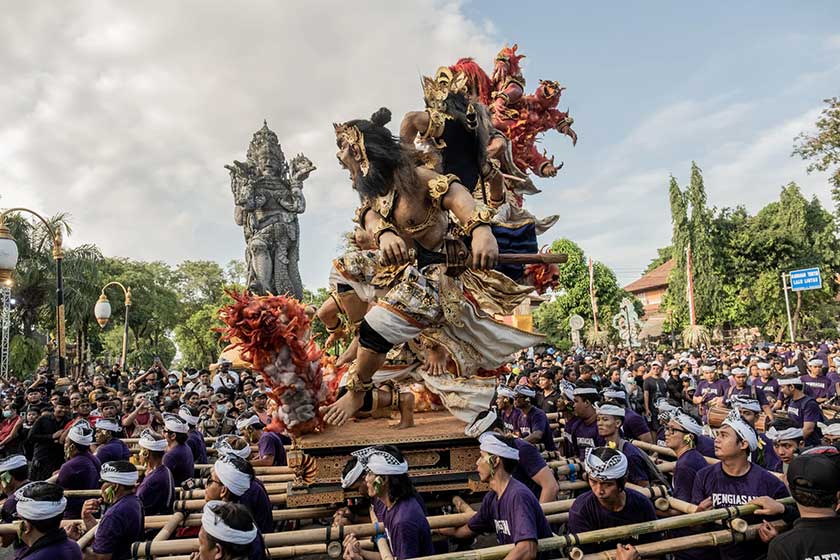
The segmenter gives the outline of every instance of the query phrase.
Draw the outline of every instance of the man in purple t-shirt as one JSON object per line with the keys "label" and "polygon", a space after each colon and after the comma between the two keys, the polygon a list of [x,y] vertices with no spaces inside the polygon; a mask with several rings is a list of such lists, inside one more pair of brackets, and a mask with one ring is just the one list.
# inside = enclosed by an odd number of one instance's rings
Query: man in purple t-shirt
{"label": "man in purple t-shirt", "polygon": [[583,460],[585,456],[586,449],[603,445],[603,439],[598,435],[597,414],[594,406],[599,397],[597,389],[589,387],[575,387],[574,392],[574,398],[573,411],[576,417],[565,426],[571,438],[571,452]]}
{"label": "man in purple t-shirt", "polygon": [[823,422],[823,416],[819,405],[815,400],[804,393],[803,380],[798,377],[787,377],[779,381],[781,392],[788,402],[787,409],[788,417],[797,427],[802,429],[805,446],[819,445],[821,436],[817,423]]}
{"label": "man in purple t-shirt", "polygon": [[523,385],[518,385],[514,391],[515,395],[514,404],[520,412],[514,433],[526,441],[533,444],[543,444],[544,450],[549,451],[557,450],[547,416],[544,411],[532,405],[532,400],[536,395],[535,390]]}
{"label": "man in purple t-shirt", "polygon": [[[628,472],[628,459],[621,451],[607,447],[597,447],[588,452],[585,461],[585,468],[589,485],[591,490],[576,498],[570,510],[567,530],[569,534],[577,534],[597,529],[601,529],[656,520],[656,512],[650,499],[633,490],[625,488]],[[648,533],[640,536],[636,542],[652,542],[661,538],[659,533]],[[598,544],[580,546],[585,553],[594,552],[604,547]]]}
{"label": "man in purple t-shirt", "polygon": [[834,395],[834,387],[832,382],[827,377],[823,375],[823,360],[819,358],[814,358],[808,361],[809,374],[801,377],[804,387],[805,394],[813,398],[819,403],[823,403],[830,397]]}
{"label": "man in purple t-shirt", "polygon": [[[131,544],[143,540],[144,528],[143,505],[135,494],[135,488],[138,478],[138,472],[135,466],[127,461],[112,461],[102,465],[100,475],[102,482],[100,499],[92,499],[85,502],[82,512],[82,518],[86,532],[96,527],[92,550],[97,554],[115,560],[123,560],[131,558]],[[97,523],[94,514],[99,512],[103,503],[109,506]]]}
{"label": "man in purple t-shirt", "polygon": [[164,436],[167,441],[168,449],[163,459],[163,463],[171,471],[175,486],[181,486],[186,479],[194,478],[194,460],[192,451],[186,444],[188,436],[188,424],[180,417],[174,414],[164,414]]}
{"label": "man in purple t-shirt", "polygon": [[237,429],[249,443],[257,443],[259,457],[251,461],[253,466],[285,466],[287,462],[285,448],[279,435],[272,432],[264,431],[265,426],[255,412],[250,412],[242,415],[236,422]]}
{"label": "man in purple t-shirt", "polygon": [[[737,410],[733,410],[726,419],[718,432],[715,442],[716,457],[722,462],[706,467],[697,474],[692,493],[692,502],[698,505],[698,511],[746,504],[759,497],[766,496],[776,499],[788,497],[788,491],[781,480],[763,468],[749,461],[748,456],[758,445],[756,433],[741,417]],[[766,545],[758,540],[719,546],[721,560],[749,560],[760,557],[766,553]],[[744,518],[751,524],[759,522],[757,516],[751,515]]]}
{"label": "man in purple t-shirt", "polygon": [[26,549],[24,553],[18,552],[17,557],[29,560],[82,560],[82,553],[77,543],[69,539],[64,529],[60,526],[66,505],[63,488],[55,484],[44,482],[34,482],[20,488],[15,494],[17,516],[22,520],[19,529],[19,536],[23,544],[21,550]]}
{"label": "man in purple t-shirt", "polygon": [[726,390],[729,386],[728,380],[717,379],[716,366],[711,364],[705,364],[700,368],[704,378],[698,383],[695,395],[692,400],[694,404],[699,406],[704,422],[707,418],[708,410],[711,406],[722,406]]}
{"label": "man in purple t-shirt", "polygon": [[513,434],[517,429],[518,423],[518,419],[521,413],[514,405],[515,394],[513,390],[504,386],[498,386],[496,396],[496,404],[500,418],[504,424],[505,432]]}
{"label": "man in purple t-shirt", "polygon": [[[65,444],[65,456],[67,460],[60,468],[56,482],[65,489],[76,490],[91,490],[99,488],[99,473],[100,465],[99,460],[89,451],[93,441],[94,429],[84,420],[80,420],[67,431],[67,440]],[[83,497],[72,497],[67,499],[67,507],[64,513],[66,519],[78,519],[81,513],[83,504],[85,500]]]}
{"label": "man in purple t-shirt", "polygon": [[607,388],[602,391],[601,395],[605,403],[615,404],[625,409],[625,416],[621,428],[621,432],[624,437],[629,440],[637,439],[649,443],[654,443],[654,434],[647,422],[643,417],[631,408],[627,406],[627,396],[624,391]]}
{"label": "man in purple t-shirt", "polygon": [[439,533],[445,536],[466,539],[481,533],[495,532],[499,545],[515,545],[509,556],[524,560],[538,559],[538,540],[552,536],[552,531],[539,503],[533,493],[511,475],[520,456],[512,439],[487,431],[480,438],[480,456],[476,464],[481,481],[489,484],[490,490],[485,496],[479,510],[466,524],[456,528],[438,529]]}

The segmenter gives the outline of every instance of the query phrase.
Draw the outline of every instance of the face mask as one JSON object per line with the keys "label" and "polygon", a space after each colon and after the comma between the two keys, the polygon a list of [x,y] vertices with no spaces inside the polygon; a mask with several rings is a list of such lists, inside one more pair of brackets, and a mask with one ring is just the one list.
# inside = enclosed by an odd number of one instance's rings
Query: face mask
{"label": "face mask", "polygon": [[13,414],[11,410],[4,410],[3,413],[3,417],[6,418],[10,418],[12,415]]}
{"label": "face mask", "polygon": [[227,405],[217,405],[216,408],[216,412],[219,414],[225,414],[227,411]]}

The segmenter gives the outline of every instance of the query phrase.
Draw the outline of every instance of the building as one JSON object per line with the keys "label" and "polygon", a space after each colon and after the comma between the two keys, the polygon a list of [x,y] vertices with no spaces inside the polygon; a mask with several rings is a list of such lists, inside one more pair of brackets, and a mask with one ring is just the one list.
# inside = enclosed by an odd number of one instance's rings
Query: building
{"label": "building", "polygon": [[637,280],[625,286],[624,290],[636,296],[643,303],[645,315],[643,319],[645,323],[639,338],[647,338],[661,336],[666,315],[662,307],[662,300],[667,289],[669,276],[675,265],[675,261],[671,259],[647,273]]}

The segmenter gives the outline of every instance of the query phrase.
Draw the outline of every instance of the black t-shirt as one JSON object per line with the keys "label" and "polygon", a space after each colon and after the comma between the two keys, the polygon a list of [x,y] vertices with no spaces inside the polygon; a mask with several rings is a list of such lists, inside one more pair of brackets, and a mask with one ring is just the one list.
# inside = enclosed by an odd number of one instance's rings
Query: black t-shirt
{"label": "black t-shirt", "polygon": [[546,395],[542,390],[537,393],[537,407],[548,413],[552,413],[557,412],[557,401],[561,399],[562,396],[558,390],[554,389],[550,394]]}
{"label": "black t-shirt", "polygon": [[831,517],[827,518],[801,518],[796,521],[792,529],[776,537],[770,542],[767,560],[816,560],[840,558],[840,517]]}
{"label": "black t-shirt", "polygon": [[668,397],[667,385],[666,381],[660,377],[650,377],[643,382],[643,390],[645,393],[649,393],[649,408],[654,415],[657,411],[655,404],[658,398]]}

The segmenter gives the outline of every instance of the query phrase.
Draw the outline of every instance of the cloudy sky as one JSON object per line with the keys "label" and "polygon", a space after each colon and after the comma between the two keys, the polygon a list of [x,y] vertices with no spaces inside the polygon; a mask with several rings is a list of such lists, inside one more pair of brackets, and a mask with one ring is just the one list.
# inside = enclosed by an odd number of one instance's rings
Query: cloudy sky
{"label": "cloudy sky", "polygon": [[666,191],[671,173],[685,184],[692,159],[703,168],[710,202],[718,206],[744,205],[754,211],[777,196],[780,187],[791,180],[829,204],[826,176],[805,174],[805,162],[790,157],[794,136],[812,126],[826,97],[840,94],[840,4],[832,1],[675,3],[371,1],[342,2],[218,1],[141,2],[51,1],[16,2],[0,12],[0,207],[26,205],[44,213],[70,212],[75,232],[67,243],[96,242],[105,254],[176,263],[186,259],[212,259],[223,263],[243,256],[243,235],[233,222],[229,179],[224,164],[244,158],[249,139],[266,118],[289,156],[304,151],[319,168],[305,185],[308,208],[302,219],[301,271],[307,287],[326,286],[330,258],[337,252],[340,233],[349,228],[354,199],[345,172],[337,167],[331,122],[366,116],[382,105],[397,114],[422,107],[418,75],[471,55],[489,69],[495,52],[506,42],[519,42],[530,90],[540,79],[556,79],[568,88],[560,105],[570,108],[580,140],[576,148],[555,133],[546,137],[543,146],[566,164],[556,179],[539,182],[544,192],[529,202],[538,214],[560,213],[562,219],[541,241],[563,236],[577,241],[591,256],[612,266],[623,283],[634,280],[671,236]]}

